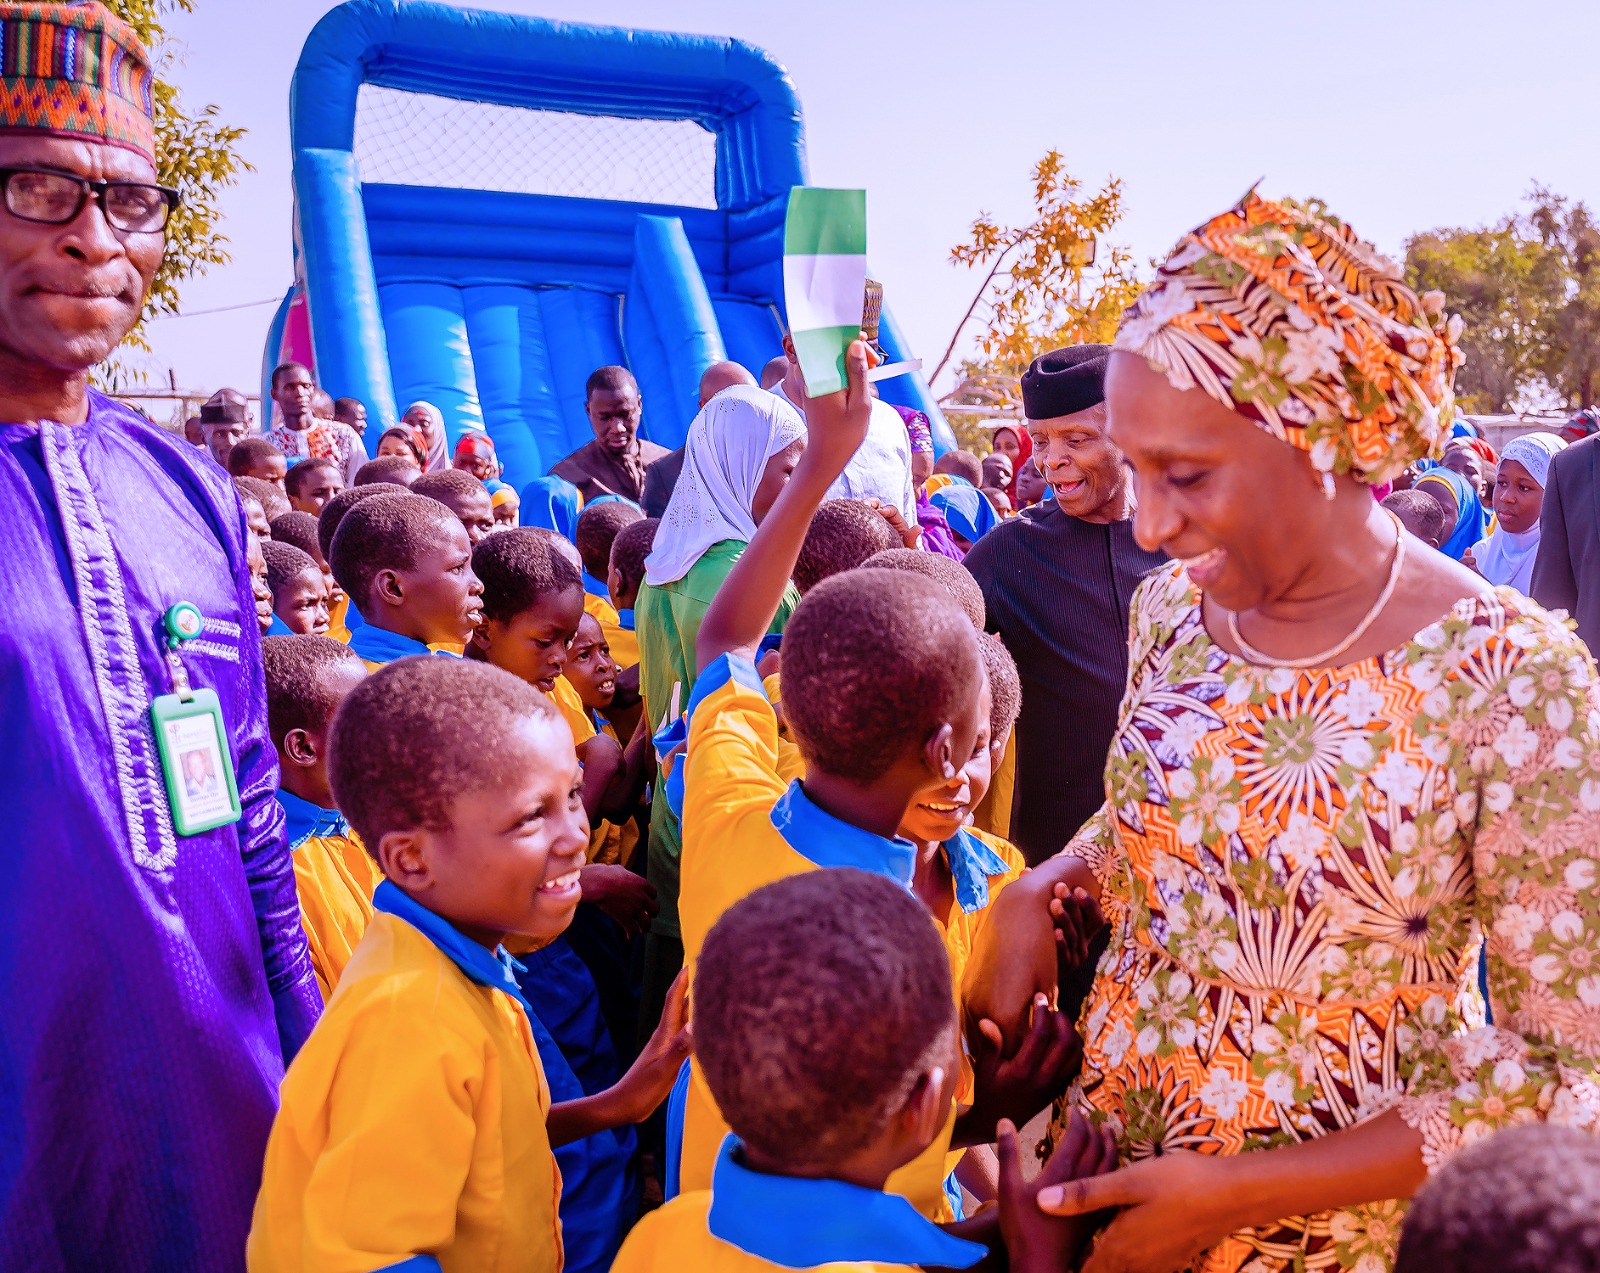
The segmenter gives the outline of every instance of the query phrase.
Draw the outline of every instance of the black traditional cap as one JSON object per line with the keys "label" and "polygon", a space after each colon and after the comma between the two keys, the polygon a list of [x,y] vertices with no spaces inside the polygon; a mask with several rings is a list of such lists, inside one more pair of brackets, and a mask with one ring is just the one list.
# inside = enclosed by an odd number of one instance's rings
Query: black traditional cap
{"label": "black traditional cap", "polygon": [[1025,417],[1031,420],[1045,420],[1069,415],[1086,410],[1104,401],[1104,375],[1111,347],[1103,344],[1088,344],[1049,351],[1035,359],[1020,379]]}
{"label": "black traditional cap", "polygon": [[200,417],[202,423],[245,423],[248,419],[248,409],[247,400],[239,391],[227,388],[218,391],[201,406]]}

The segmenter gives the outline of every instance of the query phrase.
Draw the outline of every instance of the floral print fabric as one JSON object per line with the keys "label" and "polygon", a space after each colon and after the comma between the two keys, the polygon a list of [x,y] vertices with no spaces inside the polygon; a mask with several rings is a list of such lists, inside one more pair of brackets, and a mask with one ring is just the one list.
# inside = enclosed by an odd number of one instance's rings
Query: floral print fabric
{"label": "floral print fabric", "polygon": [[[1290,1143],[1350,1125],[1392,1106],[1423,1135],[1430,1168],[1464,1143],[1510,1123],[1545,1118],[1588,1129],[1600,1125],[1600,691],[1586,650],[1564,625],[1508,589],[1466,600],[1399,650],[1342,668],[1299,671],[1251,666],[1213,644],[1202,626],[1198,592],[1177,563],[1149,578],[1133,600],[1130,677],[1106,771],[1107,803],[1066,851],[1085,857],[1100,879],[1114,933],[1083,1015],[1086,1063],[1073,1099],[1118,1130],[1125,1161],[1177,1148],[1229,1155]],[[1206,1272],[1346,1268],[1375,1273],[1391,1266],[1404,1204],[1393,1201],[1283,1221],[1231,1237],[1197,1263]],[[1486,1027],[1475,972],[1485,938],[1494,1027]]]}
{"label": "floral print fabric", "polygon": [[1313,465],[1323,473],[1352,473],[1361,481],[1381,485],[1441,445],[1453,415],[1452,380],[1462,357],[1457,347],[1461,318],[1445,318],[1443,293],[1431,292],[1419,297],[1401,281],[1401,268],[1320,208],[1264,200],[1251,191],[1238,205],[1185,235],[1122,318],[1114,348],[1141,354],[1179,389],[1197,388],[1284,441],[1309,452]]}

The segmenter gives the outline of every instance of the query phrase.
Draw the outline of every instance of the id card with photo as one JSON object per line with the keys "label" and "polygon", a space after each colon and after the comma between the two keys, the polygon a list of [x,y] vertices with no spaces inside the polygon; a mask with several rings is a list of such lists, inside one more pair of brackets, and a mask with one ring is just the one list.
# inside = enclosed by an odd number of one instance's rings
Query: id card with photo
{"label": "id card with photo", "polygon": [[175,829],[179,835],[190,836],[238,821],[242,817],[236,781],[228,749],[220,702],[212,689],[195,689],[186,701],[175,694],[159,696],[152,704],[152,719]]}

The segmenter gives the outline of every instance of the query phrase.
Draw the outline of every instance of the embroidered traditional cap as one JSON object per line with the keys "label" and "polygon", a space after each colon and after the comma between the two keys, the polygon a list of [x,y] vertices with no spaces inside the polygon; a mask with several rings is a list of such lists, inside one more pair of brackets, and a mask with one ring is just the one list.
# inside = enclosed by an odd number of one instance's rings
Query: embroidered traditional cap
{"label": "embroidered traditional cap", "polygon": [[1020,381],[1025,416],[1030,420],[1047,420],[1075,414],[1104,402],[1104,378],[1110,347],[1100,344],[1084,344],[1050,351],[1034,359]]}
{"label": "embroidered traditional cap", "polygon": [[133,150],[154,162],[153,71],[149,53],[130,26],[95,0],[66,3],[22,3],[0,0],[0,131],[35,131],[63,137],[89,139]]}
{"label": "embroidered traditional cap", "polygon": [[1402,281],[1400,268],[1322,209],[1261,199],[1252,189],[1237,205],[1185,235],[1122,318],[1114,348],[1140,354],[1178,389],[1198,389],[1291,445],[1308,452],[1315,468],[1325,474],[1351,474],[1364,483],[1381,484],[1442,445],[1454,416],[1453,377],[1463,358],[1458,348],[1461,318],[1445,316],[1443,293],[1417,294]]}

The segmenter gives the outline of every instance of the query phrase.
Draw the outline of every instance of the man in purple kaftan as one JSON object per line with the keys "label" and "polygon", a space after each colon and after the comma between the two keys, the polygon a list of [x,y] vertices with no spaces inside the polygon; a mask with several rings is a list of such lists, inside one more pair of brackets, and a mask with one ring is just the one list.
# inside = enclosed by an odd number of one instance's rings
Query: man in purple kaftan
{"label": "man in purple kaftan", "polygon": [[[161,254],[171,195],[153,186],[148,58],[127,27],[98,5],[0,4],[0,46],[32,49],[35,96],[0,97],[0,728],[0,814],[7,871],[0,893],[0,1269],[223,1270],[240,1267],[282,1067],[314,1023],[319,1001],[301,930],[267,730],[260,641],[248,571],[243,510],[230,484],[197,449],[87,388],[88,373],[135,323]],[[190,682],[217,691],[244,815],[238,823],[192,836],[176,835],[151,727],[151,699],[173,689],[163,653],[163,615],[178,602],[191,602],[204,617],[204,631],[181,654]],[[38,103],[67,104],[56,117],[40,123]]]}

